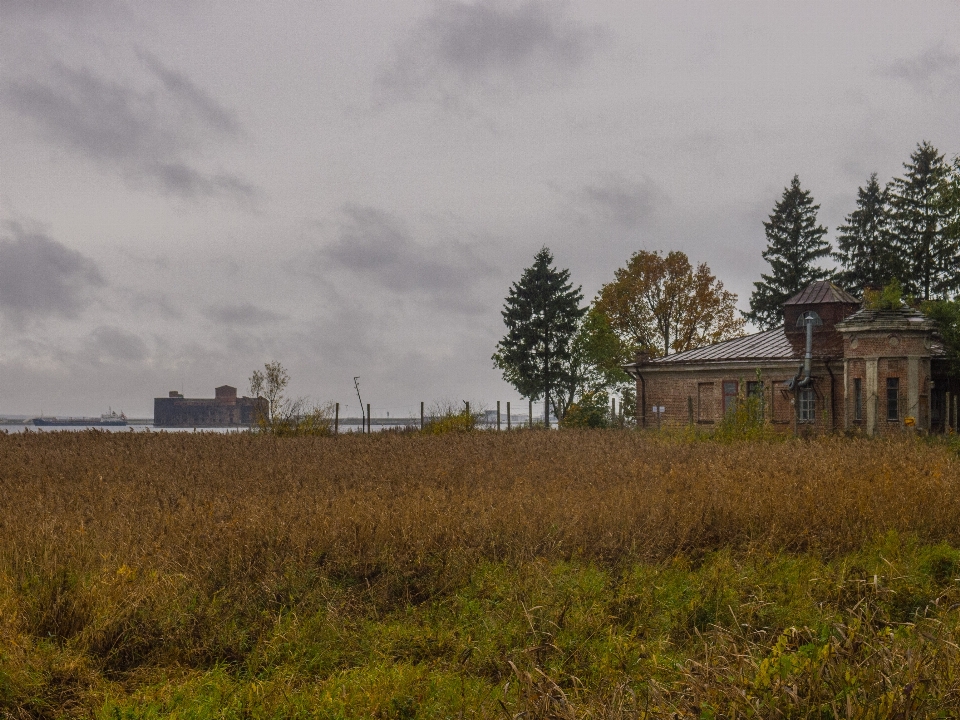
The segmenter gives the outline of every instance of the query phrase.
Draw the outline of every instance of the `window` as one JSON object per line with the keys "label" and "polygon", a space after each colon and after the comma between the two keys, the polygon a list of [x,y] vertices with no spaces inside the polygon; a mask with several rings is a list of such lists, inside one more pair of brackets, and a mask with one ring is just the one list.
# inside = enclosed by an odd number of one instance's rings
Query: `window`
{"label": "window", "polygon": [[887,421],[897,421],[899,418],[899,409],[898,405],[899,397],[899,378],[895,377],[887,378]]}
{"label": "window", "polygon": [[858,422],[862,422],[863,418],[863,407],[862,384],[862,378],[854,378],[854,388],[853,392],[854,396],[854,421]]}
{"label": "window", "polygon": [[799,406],[798,410],[799,414],[799,421],[813,423],[815,418],[815,394],[813,388],[804,388],[800,390],[798,397]]}
{"label": "window", "polygon": [[736,409],[738,397],[738,381],[723,381],[723,409],[725,415]]}
{"label": "window", "polygon": [[714,387],[713,383],[698,383],[698,421],[705,423],[712,423],[714,419],[715,409],[715,402]]}
{"label": "window", "polygon": [[761,381],[747,381],[746,386],[748,406],[748,410],[752,420],[763,420],[765,413],[764,383]]}

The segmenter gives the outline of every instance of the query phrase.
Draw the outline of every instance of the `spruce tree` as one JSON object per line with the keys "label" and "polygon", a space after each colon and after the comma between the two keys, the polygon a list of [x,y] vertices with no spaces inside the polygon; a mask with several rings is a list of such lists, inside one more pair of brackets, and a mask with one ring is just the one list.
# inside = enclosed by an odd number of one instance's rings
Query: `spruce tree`
{"label": "spruce tree", "polygon": [[801,188],[799,178],[796,174],[764,225],[768,245],[761,255],[771,265],[771,274],[762,274],[750,299],[750,312],[743,314],[747,319],[766,330],[783,322],[783,303],[810,283],[830,277],[830,272],[814,265],[815,261],[830,255],[832,247],[823,238],[828,228],[817,224],[817,212],[821,206],[814,204],[811,193]]}
{"label": "spruce tree", "polygon": [[890,226],[889,190],[880,188],[875,172],[870,177],[867,186],[858,188],[857,209],[845,217],[846,224],[838,227],[837,250],[833,255],[841,267],[836,279],[845,289],[862,295],[864,288],[882,288],[903,275]]}
{"label": "spruce tree", "polygon": [[576,363],[572,363],[572,342],[587,308],[580,305],[583,297],[580,287],[574,289],[569,281],[569,270],[558,270],[552,266],[553,256],[545,246],[536,255],[532,266],[524,270],[520,280],[512,284],[502,312],[507,329],[507,335],[500,340],[493,358],[495,367],[502,369],[504,379],[514,386],[521,395],[534,399],[544,398],[545,422],[549,428],[551,397],[558,391],[576,381],[571,375],[576,371]]}
{"label": "spruce tree", "polygon": [[950,223],[949,212],[944,199],[949,187],[950,169],[936,148],[926,141],[920,143],[908,163],[904,163],[905,177],[893,179],[891,189],[892,227],[898,251],[904,263],[903,285],[906,292],[925,301],[936,297],[945,298],[960,288],[960,275],[957,271],[960,241],[952,237],[948,229]]}

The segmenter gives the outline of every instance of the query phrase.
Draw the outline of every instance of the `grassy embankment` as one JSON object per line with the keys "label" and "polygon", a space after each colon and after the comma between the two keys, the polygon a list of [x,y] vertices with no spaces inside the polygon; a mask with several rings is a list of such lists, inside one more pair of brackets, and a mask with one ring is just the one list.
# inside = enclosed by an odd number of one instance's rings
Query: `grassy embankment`
{"label": "grassy embankment", "polygon": [[569,432],[304,438],[229,435],[76,433],[0,435],[0,716],[211,717],[525,717],[952,717],[960,704],[960,457],[946,446],[905,439],[717,443],[641,436],[633,432]]}

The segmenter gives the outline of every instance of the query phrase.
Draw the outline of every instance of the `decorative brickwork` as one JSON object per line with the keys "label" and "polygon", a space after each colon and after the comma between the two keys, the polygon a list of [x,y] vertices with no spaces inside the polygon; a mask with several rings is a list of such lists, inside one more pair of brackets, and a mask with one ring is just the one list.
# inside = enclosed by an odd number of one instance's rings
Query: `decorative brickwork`
{"label": "decorative brickwork", "polygon": [[[638,418],[642,426],[714,425],[749,394],[759,398],[764,420],[776,429],[802,434],[859,429],[871,435],[914,430],[936,430],[942,428],[946,394],[957,382],[942,376],[933,324],[914,310],[878,311],[860,309],[855,299],[827,281],[813,284],[785,304],[785,327],[662,358],[639,358],[624,368],[637,380]],[[806,336],[802,317],[812,310],[822,324],[812,329],[810,381],[802,383]]]}

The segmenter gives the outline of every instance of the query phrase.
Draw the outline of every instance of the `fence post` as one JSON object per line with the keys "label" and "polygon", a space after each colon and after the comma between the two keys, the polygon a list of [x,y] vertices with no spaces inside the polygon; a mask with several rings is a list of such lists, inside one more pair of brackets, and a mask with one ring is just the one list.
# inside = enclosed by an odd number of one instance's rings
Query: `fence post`
{"label": "fence post", "polygon": [[469,419],[470,416],[470,405],[469,401],[465,401],[465,408],[466,414]]}
{"label": "fence post", "polygon": [[953,409],[952,413],[953,417],[953,426],[955,430],[960,430],[960,418],[958,418],[958,399],[956,393],[953,397]]}
{"label": "fence post", "polygon": [[422,400],[420,403],[420,430],[422,431],[424,428],[424,403]]}
{"label": "fence post", "polygon": [[501,429],[501,403],[498,399],[497,404],[497,430],[500,431]]}
{"label": "fence post", "polygon": [[616,398],[612,396],[611,400],[610,421],[613,426],[616,422]]}
{"label": "fence post", "polygon": [[693,400],[692,396],[688,396],[687,400],[688,418],[688,424],[693,427],[694,424],[693,409]]}
{"label": "fence post", "polygon": [[370,410],[370,406],[369,402],[366,406],[367,433],[372,433],[372,427]]}
{"label": "fence post", "polygon": [[532,399],[528,401],[528,424],[530,429],[534,428],[533,427],[532,403]]}
{"label": "fence post", "polygon": [[334,434],[336,435],[338,434],[339,420],[339,411],[340,405],[338,401],[335,405],[335,413]]}
{"label": "fence post", "polygon": [[511,429],[511,405],[509,400],[506,404],[507,422],[507,430],[510,431]]}

